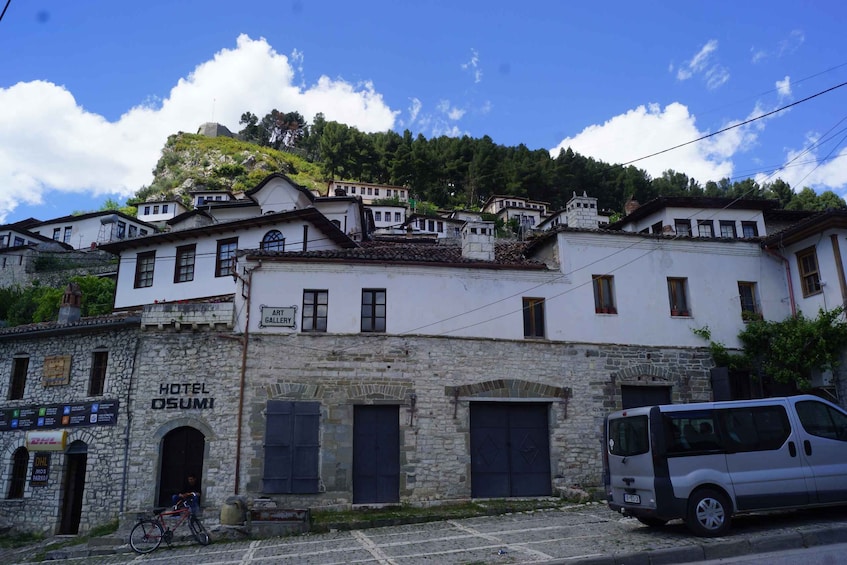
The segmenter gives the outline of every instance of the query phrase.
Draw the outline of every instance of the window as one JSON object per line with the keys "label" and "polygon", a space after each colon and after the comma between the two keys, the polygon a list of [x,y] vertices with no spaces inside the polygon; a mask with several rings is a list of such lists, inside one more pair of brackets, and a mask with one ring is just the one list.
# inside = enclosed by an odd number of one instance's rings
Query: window
{"label": "window", "polygon": [[736,226],[734,221],[720,221],[720,238],[731,238],[733,239],[737,237],[736,232]]}
{"label": "window", "polygon": [[544,298],[529,298],[523,297],[523,312],[524,338],[545,338],[544,325]]}
{"label": "window", "polygon": [[61,228],[54,228],[53,233],[53,240],[60,241],[61,239]]}
{"label": "window", "polygon": [[714,237],[713,224],[713,220],[698,220],[698,233],[699,237]]}
{"label": "window", "polygon": [[218,240],[217,245],[215,276],[218,277],[231,276],[234,272],[237,247],[237,238],[230,238],[232,239]]}
{"label": "window", "polygon": [[595,304],[595,313],[602,314],[617,314],[614,301],[613,286],[613,276],[609,275],[592,275]]}
{"label": "window", "polygon": [[444,225],[442,221],[438,221],[437,224],[437,229],[438,233],[443,233],[444,231]]}
{"label": "window", "polygon": [[815,248],[811,247],[797,253],[797,259],[803,294],[804,297],[821,292],[820,278]]}
{"label": "window", "polygon": [[739,281],[738,286],[741,309],[741,316],[744,321],[750,321],[761,318],[756,298],[756,283]]}
{"label": "window", "polygon": [[98,396],[103,394],[104,390],[108,357],[108,351],[94,351],[92,357],[92,362],[89,385],[89,396]]}
{"label": "window", "polygon": [[722,429],[726,431],[724,439],[726,449],[731,452],[743,452],[776,450],[781,448],[791,433],[791,429],[785,408],[781,406],[762,406],[723,410],[718,411],[716,415],[722,424]]}
{"label": "window", "polygon": [[394,221],[397,222],[401,222],[401,213],[399,212],[395,212],[394,215]]}
{"label": "window", "polygon": [[261,245],[261,249],[265,251],[284,251],[285,243],[285,237],[279,230],[271,230],[264,235]]}
{"label": "window", "polygon": [[159,205],[154,205],[153,209],[153,213],[156,214],[160,213],[159,212]]}
{"label": "window", "polygon": [[67,225],[64,229],[63,242],[66,243],[70,243],[72,234],[72,227]]}
{"label": "window", "polygon": [[672,316],[688,316],[690,315],[686,289],[687,283],[687,278],[667,278],[670,307]]}
{"label": "window", "polygon": [[661,234],[663,229],[663,225],[661,221],[655,223],[651,226],[651,230],[653,234]]}
{"label": "window", "polygon": [[14,245],[15,247],[22,246],[25,244],[25,240],[19,236],[15,236],[14,241]]}
{"label": "window", "polygon": [[155,251],[150,251],[148,252],[138,253],[136,257],[136,267],[134,288],[138,288],[151,287],[153,284],[153,280],[155,260]]}
{"label": "window", "polygon": [[138,228],[134,225],[130,225],[129,228],[128,233],[130,238],[133,238],[137,236]]}
{"label": "window", "polygon": [[120,239],[124,239],[126,236],[126,222],[121,221],[117,221],[117,238]]}
{"label": "window", "polygon": [[262,482],[262,493],[296,494],[319,493],[319,462],[320,402],[297,402],[277,400],[268,400],[266,412],[266,430],[264,446],[264,464]]}
{"label": "window", "polygon": [[145,229],[140,229],[139,233],[141,237],[142,236],[146,236],[148,233],[149,232]]}
{"label": "window", "polygon": [[801,401],[796,404],[796,409],[802,425],[806,432],[814,436],[847,442],[847,417],[842,413],[822,403],[814,401]]}
{"label": "window", "polygon": [[742,233],[743,238],[749,238],[758,237],[758,227],[756,222],[752,221],[741,221]]}
{"label": "window", "polygon": [[29,356],[18,356],[13,359],[12,371],[8,399],[12,400],[23,399],[25,387],[29,361]]}
{"label": "window", "polygon": [[176,248],[176,256],[174,278],[174,283],[178,283],[192,281],[194,278],[196,252],[196,243],[190,245],[180,246]]}
{"label": "window", "polygon": [[386,289],[363,289],[362,294],[361,317],[361,332],[386,332]]}
{"label": "window", "polygon": [[687,237],[691,235],[691,224],[690,220],[686,219],[675,219],[674,227],[677,236],[685,236]]}
{"label": "window", "polygon": [[162,204],[162,212],[163,214],[168,213],[168,209],[169,205],[168,204],[164,204],[163,206]]}
{"label": "window", "polygon": [[23,499],[24,489],[26,482],[29,459],[29,455],[28,450],[24,447],[20,447],[12,454],[11,471],[9,485],[7,496],[8,499]]}
{"label": "window", "polygon": [[301,328],[303,332],[327,332],[328,297],[328,290],[304,290]]}
{"label": "window", "polygon": [[[150,215],[151,210],[150,206],[145,206],[144,209],[144,215]],[[198,204],[202,204],[202,197],[201,197],[199,198],[198,199]]]}
{"label": "window", "polygon": [[382,214],[380,211],[376,211],[375,214],[375,220],[378,221],[382,221]]}
{"label": "window", "polygon": [[699,452],[720,450],[722,447],[716,433],[715,414],[713,410],[694,410],[688,411],[662,413],[662,423],[668,443],[668,453],[676,455],[687,455]]}
{"label": "window", "polygon": [[428,220],[427,223],[427,227],[428,227],[427,231],[431,232],[435,232],[435,224],[434,220]]}
{"label": "window", "polygon": [[608,446],[610,454],[627,457],[647,453],[649,449],[649,425],[647,416],[636,416],[613,419],[609,420],[609,441]]}
{"label": "window", "polygon": [[375,196],[379,196],[379,188],[375,188],[374,190],[374,194]]}

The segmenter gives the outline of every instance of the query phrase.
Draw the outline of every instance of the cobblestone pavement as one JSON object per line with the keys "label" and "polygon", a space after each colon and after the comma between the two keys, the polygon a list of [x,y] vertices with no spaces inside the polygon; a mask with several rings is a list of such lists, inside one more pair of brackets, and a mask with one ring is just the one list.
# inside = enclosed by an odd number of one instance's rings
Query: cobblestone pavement
{"label": "cobblestone pavement", "polygon": [[[657,564],[682,563],[847,541],[847,508],[841,508],[736,517],[730,536],[707,539],[692,537],[681,522],[675,521],[662,528],[649,528],[632,519],[613,513],[604,504],[594,503],[560,510],[536,511],[499,516],[450,520],[420,524],[244,541],[217,541],[206,547],[187,542],[170,548],[164,546],[149,555],[135,555],[127,545],[74,547],[52,552],[53,557],[67,557],[62,562],[109,564],[140,562],[147,564],[165,563],[321,565],[357,563],[382,565],[559,563],[564,564]],[[34,549],[0,551],[0,562],[7,564],[31,562],[35,555]]]}

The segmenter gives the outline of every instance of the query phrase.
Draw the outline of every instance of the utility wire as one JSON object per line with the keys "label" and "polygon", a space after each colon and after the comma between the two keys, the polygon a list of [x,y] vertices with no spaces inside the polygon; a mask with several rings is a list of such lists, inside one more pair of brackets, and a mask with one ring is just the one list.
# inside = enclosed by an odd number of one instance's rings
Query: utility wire
{"label": "utility wire", "polygon": [[2,12],[0,14],[0,21],[2,21],[3,17],[5,14],[10,4],[11,0],[7,0]]}
{"label": "utility wire", "polygon": [[717,131],[666,149],[622,163],[619,166],[624,166],[662,154],[692,144],[753,122],[764,118],[805,102],[822,95],[847,85],[847,81],[834,86],[807,97],[758,116],[724,128]]}

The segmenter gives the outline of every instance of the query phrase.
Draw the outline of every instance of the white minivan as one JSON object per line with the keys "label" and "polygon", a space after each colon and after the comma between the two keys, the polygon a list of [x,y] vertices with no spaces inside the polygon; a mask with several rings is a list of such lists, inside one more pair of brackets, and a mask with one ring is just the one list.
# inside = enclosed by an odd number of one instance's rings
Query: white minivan
{"label": "white minivan", "polygon": [[756,511],[847,504],[847,411],[816,396],[802,395],[782,398],[638,407],[612,413],[605,419],[604,479],[609,507],[651,526],[662,526],[669,520],[682,518],[693,533],[702,536],[721,536],[729,530],[731,515]]}

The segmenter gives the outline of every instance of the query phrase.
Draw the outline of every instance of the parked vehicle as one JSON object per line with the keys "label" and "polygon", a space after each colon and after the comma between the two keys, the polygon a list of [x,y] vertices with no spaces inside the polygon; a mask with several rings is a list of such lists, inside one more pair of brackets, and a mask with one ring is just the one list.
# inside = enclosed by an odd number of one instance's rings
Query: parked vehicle
{"label": "parked vehicle", "polygon": [[693,534],[710,537],[724,535],[729,531],[731,515],[747,512],[847,504],[847,411],[816,396],[803,395],[782,398],[641,407],[608,414],[605,422],[604,479],[610,508],[635,517],[646,525],[658,527],[673,519],[682,518]]}

